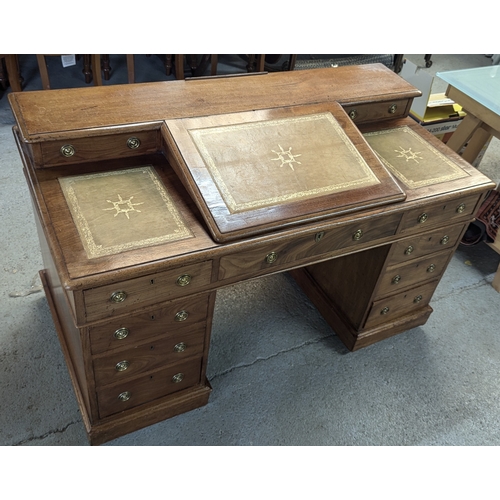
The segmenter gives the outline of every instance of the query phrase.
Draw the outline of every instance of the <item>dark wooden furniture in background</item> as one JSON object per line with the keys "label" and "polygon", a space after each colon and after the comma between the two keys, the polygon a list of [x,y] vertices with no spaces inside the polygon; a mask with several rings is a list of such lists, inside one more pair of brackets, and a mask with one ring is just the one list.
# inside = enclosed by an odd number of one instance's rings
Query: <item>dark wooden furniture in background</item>
{"label": "dark wooden furniture in background", "polygon": [[[413,99],[420,92],[382,65],[372,65],[121,86],[107,86],[45,92],[13,93],[9,97],[17,124],[14,129],[34,206],[44,263],[41,277],[91,444],[97,444],[206,404],[211,390],[206,374],[212,318],[218,288],[257,277],[289,270],[348,348],[357,349],[425,323],[432,311],[430,300],[461,237],[488,190],[495,185],[407,116]],[[339,106],[336,121],[346,130],[358,127],[366,138],[356,137],[355,151],[367,152],[366,140],[377,151],[394,178],[387,186],[398,187],[402,195],[380,206],[376,199],[349,209],[349,189],[331,213],[313,197],[301,205],[304,213],[290,212],[285,202],[269,207],[275,218],[245,233],[244,227],[233,241],[218,243],[211,236],[211,225],[218,217],[210,203],[210,193],[201,193],[185,168],[192,164],[191,149],[173,130],[178,120],[214,116],[217,127],[224,113],[234,117],[280,112],[293,118],[304,107],[314,116]],[[143,175],[153,179],[151,186],[162,191],[168,206],[156,219],[158,224],[170,213],[176,213],[173,239],[107,251],[106,245],[93,245],[72,211],[79,208],[76,181],[96,183],[104,176]],[[113,199],[104,197],[104,205],[90,208],[108,215]],[[132,204],[123,213],[144,202],[137,193]],[[335,169],[335,154],[324,165]],[[135,193],[119,192],[125,199]],[[291,171],[288,164],[282,163],[283,171]]]}

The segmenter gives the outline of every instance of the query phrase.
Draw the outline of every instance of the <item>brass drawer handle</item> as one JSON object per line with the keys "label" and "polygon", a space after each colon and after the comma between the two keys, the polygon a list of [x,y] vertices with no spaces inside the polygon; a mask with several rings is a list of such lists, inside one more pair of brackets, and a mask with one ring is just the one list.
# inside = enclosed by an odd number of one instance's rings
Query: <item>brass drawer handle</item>
{"label": "brass drawer handle", "polygon": [[409,255],[414,251],[414,247],[411,245],[410,245],[406,248],[404,253],[407,255]]}
{"label": "brass drawer handle", "polygon": [[434,264],[432,264],[427,268],[427,272],[431,273],[435,271],[436,267],[436,265]]}
{"label": "brass drawer handle", "polygon": [[127,328],[123,327],[116,330],[113,335],[117,340],[121,340],[126,338],[129,334],[129,330]]}
{"label": "brass drawer handle", "polygon": [[132,137],[127,140],[127,146],[131,149],[136,149],[140,147],[141,141],[136,137]]}
{"label": "brass drawer handle", "polygon": [[417,222],[419,223],[423,223],[427,221],[428,217],[427,213],[423,213],[418,217]]}
{"label": "brass drawer handle", "polygon": [[186,274],[179,276],[176,281],[176,284],[181,287],[186,286],[190,284],[192,278],[190,275]]}
{"label": "brass drawer handle", "polygon": [[462,203],[456,208],[456,212],[459,213],[463,213],[465,211],[466,207],[467,206],[463,203]]}
{"label": "brass drawer handle", "polygon": [[187,344],[183,342],[180,342],[174,346],[174,351],[179,353],[185,351],[187,347]]}
{"label": "brass drawer handle", "polygon": [[353,234],[352,239],[356,241],[357,241],[361,239],[363,235],[363,231],[360,229],[359,229]]}
{"label": "brass drawer handle", "polygon": [[394,104],[389,107],[388,111],[390,114],[394,114],[396,111],[398,106],[396,105],[398,104]]}
{"label": "brass drawer handle", "polygon": [[395,276],[392,279],[392,283],[394,284],[398,284],[401,280],[401,276],[399,274]]}
{"label": "brass drawer handle", "polygon": [[380,314],[383,315],[389,314],[388,313],[390,309],[389,308],[389,307],[385,307],[381,310]]}
{"label": "brass drawer handle", "polygon": [[172,377],[172,382],[175,383],[180,383],[184,378],[184,374],[182,373],[178,373]]}
{"label": "brass drawer handle", "polygon": [[131,397],[131,393],[128,391],[124,391],[118,395],[118,400],[122,402],[124,402],[128,401]]}
{"label": "brass drawer handle", "polygon": [[441,238],[440,243],[441,245],[445,245],[449,242],[449,238],[450,239],[448,235],[446,235]]}
{"label": "brass drawer handle", "polygon": [[75,153],[75,148],[71,145],[63,145],[60,149],[62,156],[67,157],[72,157]]}
{"label": "brass drawer handle", "polygon": [[127,370],[130,365],[129,361],[125,360],[118,362],[115,366],[116,371],[121,372]]}
{"label": "brass drawer handle", "polygon": [[187,320],[189,314],[187,311],[183,310],[178,312],[177,312],[174,318],[175,321],[180,322]]}
{"label": "brass drawer handle", "polygon": [[278,255],[276,252],[270,252],[270,253],[266,255],[265,260],[267,263],[271,264],[277,261]]}
{"label": "brass drawer handle", "polygon": [[358,113],[356,109],[352,109],[348,114],[351,119],[354,120],[356,117],[357,119]]}
{"label": "brass drawer handle", "polygon": [[127,297],[127,293],[123,291],[117,291],[112,294],[110,298],[111,302],[118,303],[124,302]]}
{"label": "brass drawer handle", "polygon": [[414,298],[414,303],[419,303],[422,299],[423,298],[422,295],[419,295]]}

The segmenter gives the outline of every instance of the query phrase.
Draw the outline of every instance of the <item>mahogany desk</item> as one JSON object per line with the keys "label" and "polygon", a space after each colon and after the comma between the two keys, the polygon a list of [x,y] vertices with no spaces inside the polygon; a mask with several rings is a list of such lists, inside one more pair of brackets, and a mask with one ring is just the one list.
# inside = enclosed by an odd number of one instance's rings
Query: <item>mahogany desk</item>
{"label": "mahogany desk", "polygon": [[[10,101],[17,123],[14,129],[34,207],[45,267],[40,274],[91,444],[97,444],[206,404],[211,390],[206,374],[213,311],[218,288],[273,273],[289,271],[349,349],[354,350],[425,323],[431,313],[430,299],[466,228],[493,183],[407,116],[413,99],[420,92],[380,64],[235,77],[10,94]],[[260,151],[270,136],[274,142]]]}

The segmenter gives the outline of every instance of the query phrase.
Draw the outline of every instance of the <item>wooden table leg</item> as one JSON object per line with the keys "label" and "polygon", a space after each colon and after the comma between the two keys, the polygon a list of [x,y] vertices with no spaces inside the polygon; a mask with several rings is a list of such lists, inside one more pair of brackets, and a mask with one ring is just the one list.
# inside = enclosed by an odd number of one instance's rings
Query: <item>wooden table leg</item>
{"label": "wooden table leg", "polygon": [[483,128],[478,128],[474,133],[470,139],[466,147],[462,156],[464,160],[465,160],[472,164],[476,159],[484,146],[490,138],[491,134]]}
{"label": "wooden table leg", "polygon": [[476,130],[481,126],[482,122],[477,118],[471,114],[467,114],[459,125],[456,130],[448,141],[447,144],[452,150],[458,153],[469,140]]}
{"label": "wooden table leg", "polygon": [[21,82],[18,65],[17,55],[6,55],[5,58],[6,68],[10,86],[13,91],[18,92],[22,91]]}

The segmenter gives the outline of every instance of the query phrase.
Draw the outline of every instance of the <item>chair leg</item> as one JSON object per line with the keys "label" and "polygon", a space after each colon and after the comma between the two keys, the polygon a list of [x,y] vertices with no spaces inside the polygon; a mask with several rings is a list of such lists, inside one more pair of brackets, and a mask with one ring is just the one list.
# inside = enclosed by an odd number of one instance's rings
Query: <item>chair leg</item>
{"label": "chair leg", "polygon": [[175,69],[176,77],[179,81],[185,78],[184,71],[184,55],[176,55],[174,56],[175,60]]}
{"label": "chair leg", "polygon": [[47,68],[45,56],[43,55],[36,55],[37,60],[40,74],[42,83],[42,89],[47,90],[51,89],[50,88],[50,82]]}
{"label": "chair leg", "polygon": [[93,79],[95,87],[96,86],[102,86],[101,62],[101,55],[91,55],[91,61],[90,65]]}
{"label": "chair leg", "polygon": [[265,67],[265,55],[257,55],[256,60],[256,71],[259,72],[263,72]]}
{"label": "chair leg", "polygon": [[135,81],[135,66],[134,55],[126,55],[127,64],[128,82],[129,83],[134,83]]}
{"label": "chair leg", "polygon": [[211,75],[213,76],[217,75],[218,56],[219,55],[213,55],[212,53],[211,58]]}
{"label": "chair leg", "polygon": [[5,58],[7,73],[11,89],[15,92],[19,92],[22,91],[21,80],[19,72],[19,64],[17,55],[7,55]]}

